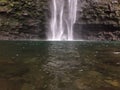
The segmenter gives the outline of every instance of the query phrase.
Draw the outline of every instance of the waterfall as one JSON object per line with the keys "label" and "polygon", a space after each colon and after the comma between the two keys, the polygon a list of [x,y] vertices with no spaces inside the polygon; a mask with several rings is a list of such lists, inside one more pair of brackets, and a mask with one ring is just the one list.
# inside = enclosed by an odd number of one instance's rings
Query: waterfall
{"label": "waterfall", "polygon": [[51,3],[51,14],[50,25],[49,29],[50,29],[47,36],[48,36],[48,40],[59,40],[57,41],[64,40],[72,40],[74,39],[73,32],[73,28],[76,21],[77,9],[77,2],[78,4],[77,0],[52,0]]}

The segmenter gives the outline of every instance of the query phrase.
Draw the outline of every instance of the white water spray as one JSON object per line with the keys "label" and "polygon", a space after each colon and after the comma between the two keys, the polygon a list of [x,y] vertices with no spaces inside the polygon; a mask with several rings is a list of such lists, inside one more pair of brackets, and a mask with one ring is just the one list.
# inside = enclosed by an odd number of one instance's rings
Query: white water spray
{"label": "white water spray", "polygon": [[49,32],[47,36],[48,36],[48,40],[60,40],[58,41],[63,40],[72,40],[74,39],[73,32],[73,28],[76,21],[77,10],[77,6],[78,0],[52,0],[51,7],[51,16]]}

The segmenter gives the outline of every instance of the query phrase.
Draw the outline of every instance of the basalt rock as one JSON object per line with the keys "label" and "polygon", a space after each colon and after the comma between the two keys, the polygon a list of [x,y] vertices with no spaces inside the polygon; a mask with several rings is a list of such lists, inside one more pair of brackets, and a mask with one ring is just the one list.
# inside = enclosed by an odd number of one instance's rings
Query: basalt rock
{"label": "basalt rock", "polygon": [[84,39],[91,40],[120,40],[120,35],[116,32],[120,32],[120,1],[118,0],[81,0],[78,12],[78,17],[77,22],[75,26],[76,29],[75,29],[77,33],[80,32],[83,34],[76,35],[75,38],[80,38],[80,37]]}
{"label": "basalt rock", "polygon": [[47,0],[0,0],[0,39],[5,40],[3,39],[7,40],[11,39],[9,40],[18,39],[40,39],[45,38],[45,34],[46,26],[45,28],[46,20],[46,13],[48,8],[46,7],[48,7]]}
{"label": "basalt rock", "polygon": [[[51,0],[0,0],[0,39],[24,39],[45,39],[46,37],[45,33],[47,32],[48,28],[48,22],[50,18],[49,5],[49,1]],[[74,28],[74,35],[76,39],[83,38],[81,39],[94,40],[120,40],[120,33],[119,35],[120,29],[120,1],[118,0],[78,0],[78,10],[77,21]]]}

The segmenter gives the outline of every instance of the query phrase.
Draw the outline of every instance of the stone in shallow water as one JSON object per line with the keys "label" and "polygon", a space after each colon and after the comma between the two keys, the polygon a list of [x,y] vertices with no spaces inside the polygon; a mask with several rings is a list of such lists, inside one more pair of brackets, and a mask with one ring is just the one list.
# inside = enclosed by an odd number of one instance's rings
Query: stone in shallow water
{"label": "stone in shallow water", "polygon": [[119,82],[116,80],[105,80],[105,82],[108,82],[106,83],[113,85],[111,86],[120,87],[120,82]]}
{"label": "stone in shallow water", "polygon": [[0,78],[0,90],[21,90],[22,83],[16,80],[12,81],[14,80],[3,79],[5,78]]}
{"label": "stone in shallow water", "polygon": [[30,84],[24,84],[21,90],[34,90],[34,86],[33,88]]}
{"label": "stone in shallow water", "polygon": [[0,13],[4,13],[9,12],[9,8],[5,6],[6,7],[0,7]]}
{"label": "stone in shallow water", "polygon": [[0,6],[4,6],[8,4],[9,3],[5,0],[1,0],[0,2]]}
{"label": "stone in shallow water", "polygon": [[81,79],[77,79],[75,82],[75,86],[80,90],[95,90],[92,88],[98,88],[104,86],[103,77],[102,79],[102,74],[96,71],[89,71],[85,73],[83,73],[83,75],[79,78]]}

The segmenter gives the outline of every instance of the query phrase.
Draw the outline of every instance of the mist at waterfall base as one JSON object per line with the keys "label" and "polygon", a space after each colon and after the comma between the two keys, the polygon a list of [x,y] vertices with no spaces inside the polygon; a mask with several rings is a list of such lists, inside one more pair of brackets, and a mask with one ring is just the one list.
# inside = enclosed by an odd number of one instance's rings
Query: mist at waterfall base
{"label": "mist at waterfall base", "polygon": [[47,36],[48,40],[57,41],[65,40],[66,41],[70,41],[74,40],[73,31],[75,30],[73,30],[75,22],[76,22],[77,12],[78,0],[51,0],[50,6],[51,10],[51,16],[49,24],[49,30],[47,34]]}

